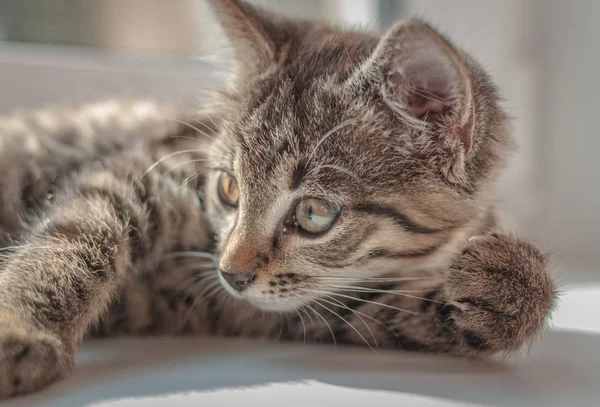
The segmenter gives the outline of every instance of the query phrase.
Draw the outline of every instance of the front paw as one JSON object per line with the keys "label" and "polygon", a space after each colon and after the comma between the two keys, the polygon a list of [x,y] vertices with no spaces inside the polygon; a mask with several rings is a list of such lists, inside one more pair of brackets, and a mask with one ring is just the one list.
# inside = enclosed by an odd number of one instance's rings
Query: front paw
{"label": "front paw", "polygon": [[9,327],[0,327],[0,399],[21,394],[31,393],[44,387],[68,373],[72,367],[72,358],[68,356],[64,346],[60,340],[52,335],[41,332],[16,329]]}
{"label": "front paw", "polygon": [[467,346],[477,351],[505,351],[515,349],[542,330],[556,297],[556,290],[553,282],[547,273],[547,258],[540,250],[530,244],[508,235],[492,234],[471,239],[463,252],[454,259],[444,289],[445,300],[448,305],[444,310],[448,320]]}

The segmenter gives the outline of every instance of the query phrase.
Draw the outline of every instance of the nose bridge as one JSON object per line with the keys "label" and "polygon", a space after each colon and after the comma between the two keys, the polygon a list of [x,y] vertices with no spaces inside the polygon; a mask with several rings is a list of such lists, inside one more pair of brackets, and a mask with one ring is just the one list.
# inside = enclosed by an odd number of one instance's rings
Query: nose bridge
{"label": "nose bridge", "polygon": [[260,251],[262,238],[257,232],[260,228],[253,227],[247,222],[240,218],[236,227],[232,230],[228,240],[222,251],[219,267],[223,270],[229,272],[256,273],[260,264],[259,260],[261,257]]}

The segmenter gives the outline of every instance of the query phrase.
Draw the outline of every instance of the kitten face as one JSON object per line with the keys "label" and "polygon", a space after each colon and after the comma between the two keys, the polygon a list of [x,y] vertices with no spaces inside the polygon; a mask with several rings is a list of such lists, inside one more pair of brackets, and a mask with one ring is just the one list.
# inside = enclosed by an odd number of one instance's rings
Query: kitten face
{"label": "kitten face", "polygon": [[[263,309],[281,311],[293,310],[314,300],[329,301],[327,293],[388,273],[428,270],[445,266],[459,244],[475,227],[489,205],[489,183],[499,165],[501,155],[508,142],[504,138],[504,118],[491,87],[474,65],[429,27],[421,23],[400,23],[381,39],[362,34],[345,33],[313,23],[283,21],[241,2],[216,1],[216,10],[246,70],[238,75],[237,86],[227,103],[231,110],[213,147],[212,171],[207,177],[207,214],[218,238],[219,267],[223,284],[232,295]],[[492,136],[482,142],[480,134]]]}

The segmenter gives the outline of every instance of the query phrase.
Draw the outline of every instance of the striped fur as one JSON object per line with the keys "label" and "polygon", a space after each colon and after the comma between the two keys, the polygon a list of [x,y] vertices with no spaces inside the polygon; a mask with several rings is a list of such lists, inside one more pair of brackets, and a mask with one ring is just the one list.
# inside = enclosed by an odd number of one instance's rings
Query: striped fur
{"label": "striped fur", "polygon": [[[76,109],[55,109],[0,119],[0,242],[3,246],[0,279],[0,396],[32,392],[71,372],[78,345],[84,336],[171,334],[236,335],[363,345],[477,356],[516,349],[540,332],[555,298],[554,284],[547,274],[547,257],[533,245],[508,234],[493,233],[493,184],[511,144],[504,112],[499,107],[495,88],[478,65],[424,23],[401,22],[382,37],[332,28],[317,22],[291,21],[234,0],[212,2],[234,47],[241,69],[224,98],[203,112],[184,112],[149,102],[104,102]],[[290,221],[295,203],[303,197],[319,197],[342,207],[338,221],[322,235],[308,236]],[[222,203],[217,192],[218,177],[224,170],[237,179],[241,198],[237,210]],[[254,275],[254,281],[241,293],[230,289],[217,270],[231,268]]]}

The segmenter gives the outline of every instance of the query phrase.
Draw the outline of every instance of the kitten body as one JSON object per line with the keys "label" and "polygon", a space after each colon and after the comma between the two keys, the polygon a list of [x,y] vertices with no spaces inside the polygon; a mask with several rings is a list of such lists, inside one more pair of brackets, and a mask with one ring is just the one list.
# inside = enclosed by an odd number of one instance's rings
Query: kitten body
{"label": "kitten body", "polygon": [[[0,120],[1,169],[0,222],[4,250],[0,280],[0,396],[32,392],[69,373],[80,341],[86,335],[149,334],[219,334],[322,341],[477,356],[516,349],[541,331],[556,295],[548,274],[546,256],[536,247],[513,236],[494,231],[492,200],[494,182],[511,145],[507,122],[490,79],[474,61],[423,22],[399,22],[382,37],[337,29],[315,22],[286,20],[239,1],[212,1],[236,53],[239,67],[234,86],[211,108],[201,112],[184,112],[149,102],[109,102],[68,110],[55,109]],[[300,203],[309,200],[340,209],[320,233],[307,232],[299,218]],[[235,186],[238,201],[228,203],[222,193],[224,173]]]}

